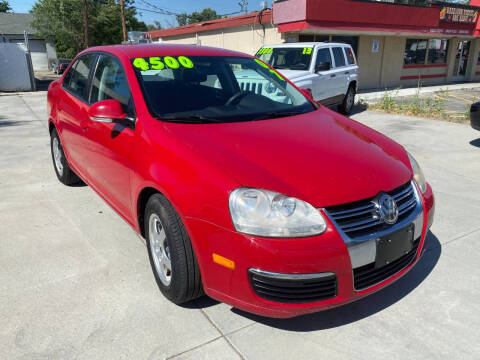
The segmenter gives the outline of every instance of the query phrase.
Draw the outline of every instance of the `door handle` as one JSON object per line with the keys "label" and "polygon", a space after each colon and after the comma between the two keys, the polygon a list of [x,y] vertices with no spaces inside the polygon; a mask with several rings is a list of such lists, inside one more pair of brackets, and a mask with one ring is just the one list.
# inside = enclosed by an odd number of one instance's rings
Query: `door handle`
{"label": "door handle", "polygon": [[335,75],[337,74],[333,74],[329,76],[332,78],[337,76]]}
{"label": "door handle", "polygon": [[347,75],[351,73],[348,71],[345,72],[346,76]]}

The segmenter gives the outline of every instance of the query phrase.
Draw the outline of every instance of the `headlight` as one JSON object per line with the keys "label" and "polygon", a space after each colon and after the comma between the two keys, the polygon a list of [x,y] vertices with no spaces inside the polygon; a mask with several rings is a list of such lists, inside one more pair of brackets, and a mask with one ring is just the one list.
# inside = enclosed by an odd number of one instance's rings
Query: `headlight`
{"label": "headlight", "polygon": [[425,193],[427,189],[427,185],[425,177],[423,172],[421,168],[417,162],[414,158],[409,152],[408,155],[412,168],[414,174],[414,178],[420,189],[423,194]]}
{"label": "headlight", "polygon": [[269,237],[303,237],[317,235],[323,233],[327,227],[324,219],[320,212],[311,205],[303,201],[274,192],[270,191],[250,188],[240,188],[235,190],[230,194],[229,201],[230,214],[234,225],[237,231],[248,234]]}

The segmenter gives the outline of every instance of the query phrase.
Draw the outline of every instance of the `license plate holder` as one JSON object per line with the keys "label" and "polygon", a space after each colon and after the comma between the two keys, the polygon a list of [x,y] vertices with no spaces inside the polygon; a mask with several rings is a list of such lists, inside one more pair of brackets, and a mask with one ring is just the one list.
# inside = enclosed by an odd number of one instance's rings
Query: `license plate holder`
{"label": "license plate holder", "polygon": [[410,223],[410,225],[388,235],[383,236],[377,239],[376,244],[376,253],[375,268],[380,268],[391,263],[412,250],[414,237],[414,225]]}

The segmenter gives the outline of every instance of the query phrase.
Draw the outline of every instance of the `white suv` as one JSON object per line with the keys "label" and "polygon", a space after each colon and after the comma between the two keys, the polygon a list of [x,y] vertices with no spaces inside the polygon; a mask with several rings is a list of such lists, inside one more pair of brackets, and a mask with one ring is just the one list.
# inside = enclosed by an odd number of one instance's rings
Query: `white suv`
{"label": "white suv", "polygon": [[276,69],[300,88],[309,90],[315,100],[327,106],[339,105],[339,110],[345,114],[349,114],[352,109],[358,87],[358,67],[353,49],[350,45],[342,43],[318,43],[287,43],[276,45],[263,46],[255,55]]}

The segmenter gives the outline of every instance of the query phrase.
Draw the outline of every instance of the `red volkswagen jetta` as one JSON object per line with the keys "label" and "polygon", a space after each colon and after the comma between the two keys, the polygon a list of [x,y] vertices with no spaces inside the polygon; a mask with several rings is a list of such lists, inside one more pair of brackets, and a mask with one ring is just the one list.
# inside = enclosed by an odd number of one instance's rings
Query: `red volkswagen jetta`
{"label": "red volkswagen jetta", "polygon": [[140,45],[91,48],[79,54],[61,79],[51,84],[48,94],[49,124],[53,165],[60,181],[68,186],[81,180],[89,185],[146,240],[151,265],[160,290],[172,303],[183,303],[205,294],[244,310],[272,317],[290,317],[338,306],[372,293],[393,282],[403,275],[416,263],[425,247],[426,234],[433,220],[434,206],[433,193],[416,161],[402,146],[370,128],[318,105],[280,74],[259,60],[244,54],[219,49],[190,46]]}

